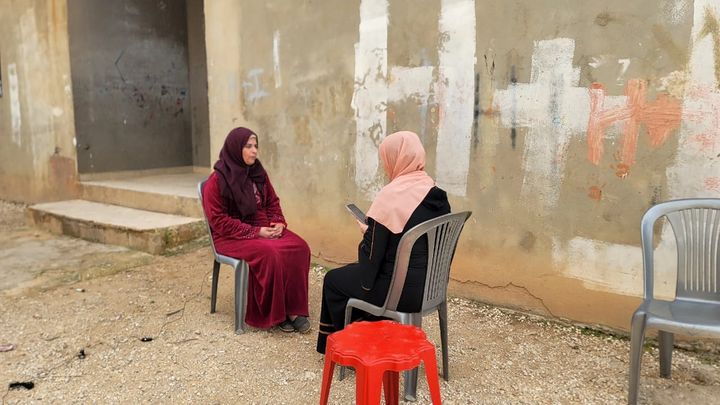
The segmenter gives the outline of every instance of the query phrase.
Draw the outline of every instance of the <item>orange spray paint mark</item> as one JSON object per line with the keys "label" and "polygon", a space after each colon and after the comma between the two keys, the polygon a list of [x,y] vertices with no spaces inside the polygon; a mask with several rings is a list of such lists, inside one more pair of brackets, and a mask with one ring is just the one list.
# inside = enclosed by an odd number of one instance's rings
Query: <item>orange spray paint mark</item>
{"label": "orange spray paint mark", "polygon": [[590,112],[587,135],[588,149],[588,159],[594,164],[599,164],[604,152],[603,144],[605,132],[609,126],[619,121],[624,121],[619,158],[620,162],[628,168],[634,164],[637,149],[640,125],[644,124],[647,130],[651,145],[656,147],[662,145],[667,139],[671,132],[679,127],[681,119],[681,105],[677,100],[666,94],[659,94],[653,103],[646,102],[647,86],[645,81],[634,79],[627,82],[625,93],[627,99],[626,106],[604,110],[605,90],[601,84],[595,82],[590,89]]}
{"label": "orange spray paint mark", "polygon": [[600,201],[602,196],[602,190],[600,187],[596,186],[591,186],[588,195],[588,197],[597,201]]}
{"label": "orange spray paint mark", "polygon": [[701,151],[710,153],[714,153],[717,148],[720,144],[720,136],[714,135],[715,134],[702,133],[689,138],[689,141],[693,142],[698,145],[698,147]]}
{"label": "orange spray paint mark", "polygon": [[720,192],[720,177],[708,177],[704,179],[705,188],[709,191],[713,191]]}
{"label": "orange spray paint mark", "polygon": [[619,178],[624,179],[628,176],[629,172],[630,166],[625,164],[620,163],[615,167],[616,171],[615,173],[617,177],[621,177]]}

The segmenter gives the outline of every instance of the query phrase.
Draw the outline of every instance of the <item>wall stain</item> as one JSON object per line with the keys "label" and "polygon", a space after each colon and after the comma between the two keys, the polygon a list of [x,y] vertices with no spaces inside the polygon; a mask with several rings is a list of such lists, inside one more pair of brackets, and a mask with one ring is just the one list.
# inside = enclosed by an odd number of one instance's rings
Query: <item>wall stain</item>
{"label": "wall stain", "polygon": [[720,192],[720,177],[716,176],[711,176],[713,177],[708,177],[704,179],[704,183],[706,190],[710,191],[719,192]]}
{"label": "wall stain", "polygon": [[75,159],[59,155],[60,148],[56,147],[55,149],[55,153],[49,157],[49,169],[48,180],[51,188],[57,190],[62,195],[63,191],[68,193],[70,196],[74,195],[78,187],[77,174]]}
{"label": "wall stain", "polygon": [[610,22],[614,20],[608,12],[603,12],[599,14],[595,18],[594,22],[598,25],[603,27],[607,26]]}
{"label": "wall stain", "polygon": [[537,239],[533,232],[527,231],[524,235],[519,244],[523,249],[529,252],[531,251],[535,244]]}
{"label": "wall stain", "polygon": [[687,56],[685,51],[675,43],[669,30],[665,25],[656,24],[652,28],[653,35],[656,41],[663,47],[674,62],[681,65],[685,63]]}
{"label": "wall stain", "polygon": [[[479,142],[478,130],[479,120],[481,110],[480,105],[480,74],[476,72],[474,80],[474,103],[472,135],[473,147],[476,148]],[[494,61],[493,63],[493,71],[494,69]]]}
{"label": "wall stain", "polygon": [[309,118],[306,116],[297,116],[292,118],[295,137],[296,142],[303,145],[312,145],[312,139],[309,126]]}
{"label": "wall stain", "polygon": [[653,190],[651,198],[650,205],[653,206],[657,204],[663,200],[661,200],[662,192],[662,188],[658,186],[654,186],[656,187],[653,187]]}
{"label": "wall stain", "polygon": [[588,197],[594,200],[599,201],[601,200],[602,196],[602,186],[593,186],[589,188]]}
{"label": "wall stain", "polygon": [[717,86],[720,90],[720,25],[717,18],[709,7],[705,11],[705,20],[704,25],[698,36],[697,41],[701,40],[708,35],[711,35],[714,43],[713,51],[714,53],[715,67],[714,67]]}
{"label": "wall stain", "polygon": [[517,122],[516,118],[517,110],[516,98],[515,87],[518,81],[516,74],[516,69],[515,65],[512,65],[510,70],[511,72],[510,81],[513,86],[513,97],[512,108],[511,115],[512,113],[511,122],[512,122],[511,129],[511,146],[514,151],[516,149],[517,127]]}

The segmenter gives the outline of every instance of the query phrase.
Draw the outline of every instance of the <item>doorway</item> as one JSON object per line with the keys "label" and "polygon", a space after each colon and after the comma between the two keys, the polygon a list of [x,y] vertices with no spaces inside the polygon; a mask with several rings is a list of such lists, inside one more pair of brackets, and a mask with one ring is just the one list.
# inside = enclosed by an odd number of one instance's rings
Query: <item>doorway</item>
{"label": "doorway", "polygon": [[166,168],[209,166],[209,139],[207,105],[207,73],[205,52],[203,6],[203,0],[148,1],[144,0],[74,0],[68,3],[68,24],[78,166],[79,174],[150,170]]}

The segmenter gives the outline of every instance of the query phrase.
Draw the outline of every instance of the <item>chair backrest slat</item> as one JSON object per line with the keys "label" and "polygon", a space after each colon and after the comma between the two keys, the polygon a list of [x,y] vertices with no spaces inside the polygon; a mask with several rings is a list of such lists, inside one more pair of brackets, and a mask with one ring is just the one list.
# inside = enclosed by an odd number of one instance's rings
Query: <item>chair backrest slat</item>
{"label": "chair backrest slat", "polygon": [[653,264],[652,259],[652,227],[657,220],[664,216],[669,221],[675,237],[677,256],[676,298],[680,299],[701,300],[720,300],[720,286],[718,282],[718,272],[720,272],[720,210],[720,199],[687,199],[664,202],[648,210],[643,219],[643,252],[645,260],[645,286],[646,298],[652,298],[652,279]]}
{"label": "chair backrest slat", "polygon": [[211,248],[212,246],[213,255],[217,258],[218,255],[215,248],[212,233],[204,206],[203,199],[203,188],[207,180],[207,179],[198,183],[198,194],[202,211],[203,213],[203,217],[205,221],[206,228],[208,232]]}
{"label": "chair backrest slat", "polygon": [[397,250],[395,266],[389,291],[385,303],[385,308],[392,311],[396,311],[406,277],[411,251],[417,241],[423,236],[427,236],[428,248],[428,259],[422,310],[435,307],[446,299],[447,285],[449,278],[450,266],[461,231],[466,220],[472,214],[469,212],[462,212],[448,214],[426,221],[410,229],[401,239]]}

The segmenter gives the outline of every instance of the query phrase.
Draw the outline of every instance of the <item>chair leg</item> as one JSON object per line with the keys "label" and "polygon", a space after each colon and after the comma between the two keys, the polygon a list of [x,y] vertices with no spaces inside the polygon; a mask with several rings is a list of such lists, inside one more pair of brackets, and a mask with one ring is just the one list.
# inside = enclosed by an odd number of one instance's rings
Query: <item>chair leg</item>
{"label": "chair leg", "polygon": [[345,366],[340,366],[339,372],[338,375],[338,381],[340,381],[344,380],[346,371]]}
{"label": "chair leg", "polygon": [[417,391],[418,368],[416,368],[409,370],[403,372],[404,380],[405,383],[404,388],[404,399],[407,401],[416,401],[417,397],[416,393]]}
{"label": "chair leg", "polygon": [[447,302],[444,302],[439,305],[438,310],[439,323],[441,340],[442,354],[442,373],[444,381],[449,381],[449,369],[448,346],[447,312]]}
{"label": "chair leg", "polygon": [[631,336],[630,359],[629,377],[628,400],[628,404],[633,405],[637,403],[641,365],[644,338],[646,322],[646,315],[644,312],[636,311],[632,318],[631,325]]}
{"label": "chair leg", "polygon": [[214,260],[213,269],[212,279],[211,294],[210,313],[215,313],[216,311],[217,290],[218,286],[219,273],[220,267],[220,263]]}
{"label": "chair leg", "polygon": [[[352,318],[353,307],[350,305],[346,305],[345,312],[344,324],[346,328],[351,322]],[[338,377],[338,381],[340,381],[344,380],[346,373],[346,366],[341,365],[339,370]]]}
{"label": "chair leg", "polygon": [[[416,401],[417,396],[416,394],[417,390],[418,368],[416,368],[409,370],[403,372],[405,384],[404,389],[404,396],[405,400],[410,401]],[[414,313],[410,315],[410,320],[413,325],[422,328],[422,315],[419,313]]]}
{"label": "chair leg", "polygon": [[244,333],[245,329],[244,323],[246,308],[247,295],[249,271],[247,262],[242,261],[238,269],[235,269],[235,333],[240,334]]}
{"label": "chair leg", "polygon": [[672,350],[673,352],[674,337],[673,333],[663,331],[659,331],[658,335],[660,358],[659,360],[660,364],[660,376],[664,378],[670,378],[671,376]]}

